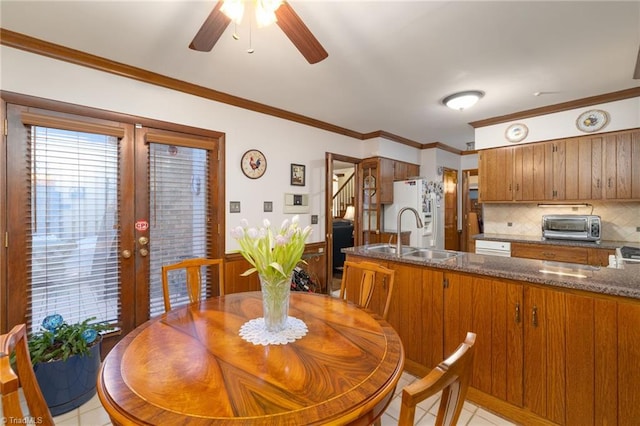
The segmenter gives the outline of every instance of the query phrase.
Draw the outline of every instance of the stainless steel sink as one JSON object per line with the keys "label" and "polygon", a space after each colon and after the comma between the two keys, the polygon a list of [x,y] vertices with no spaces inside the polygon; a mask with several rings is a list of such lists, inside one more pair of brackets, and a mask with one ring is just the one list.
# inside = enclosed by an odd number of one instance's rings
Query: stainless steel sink
{"label": "stainless steel sink", "polygon": [[[407,246],[402,248],[401,257],[406,258],[436,261],[442,261],[456,257],[461,253],[444,250],[421,248]],[[373,252],[397,256],[397,250],[395,246],[391,246],[387,244],[381,244],[379,245],[366,246],[366,250]]]}
{"label": "stainless steel sink", "polygon": [[454,258],[460,255],[460,253],[443,250],[433,249],[424,249],[415,249],[412,251],[405,253],[403,253],[402,257],[409,258],[415,258],[428,260],[435,261],[443,261],[449,259]]}
{"label": "stainless steel sink", "polygon": [[[395,246],[391,246],[387,244],[377,245],[367,246],[366,249],[368,251],[384,254],[397,255],[397,250]],[[411,247],[403,247],[401,252],[403,256],[409,253],[416,251],[418,249]]]}

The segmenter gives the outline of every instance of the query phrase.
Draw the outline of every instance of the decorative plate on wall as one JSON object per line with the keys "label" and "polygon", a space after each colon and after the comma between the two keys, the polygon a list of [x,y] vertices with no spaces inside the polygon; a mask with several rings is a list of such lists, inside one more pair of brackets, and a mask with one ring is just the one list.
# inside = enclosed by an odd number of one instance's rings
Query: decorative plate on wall
{"label": "decorative plate on wall", "polygon": [[241,168],[244,174],[248,177],[252,179],[256,179],[261,177],[265,173],[267,165],[266,157],[258,150],[252,149],[254,150],[249,150],[244,153],[241,160]]}
{"label": "decorative plate on wall", "polygon": [[505,134],[506,139],[510,142],[519,142],[525,139],[528,134],[528,127],[524,124],[520,123],[516,123],[511,125],[506,129]]}
{"label": "decorative plate on wall", "polygon": [[597,131],[603,128],[607,125],[609,120],[609,116],[607,112],[603,110],[596,110],[587,111],[579,115],[576,121],[576,127],[580,130],[588,133]]}

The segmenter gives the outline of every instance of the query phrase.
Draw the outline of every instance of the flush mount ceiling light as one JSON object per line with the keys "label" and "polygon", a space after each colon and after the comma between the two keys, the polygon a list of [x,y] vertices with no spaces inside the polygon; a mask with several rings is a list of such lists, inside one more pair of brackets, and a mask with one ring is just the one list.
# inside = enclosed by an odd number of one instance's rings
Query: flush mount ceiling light
{"label": "flush mount ceiling light", "polygon": [[441,102],[448,107],[455,110],[463,110],[468,108],[474,105],[478,100],[484,96],[484,92],[480,91],[466,91],[460,92],[447,96]]}

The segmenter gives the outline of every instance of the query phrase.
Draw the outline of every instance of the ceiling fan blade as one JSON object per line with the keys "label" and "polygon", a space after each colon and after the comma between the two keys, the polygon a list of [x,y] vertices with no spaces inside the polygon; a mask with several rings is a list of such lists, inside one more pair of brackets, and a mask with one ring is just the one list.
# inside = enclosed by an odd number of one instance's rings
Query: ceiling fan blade
{"label": "ceiling fan blade", "polygon": [[640,79],[640,48],[639,48],[637,60],[634,73],[633,75],[633,79]]}
{"label": "ceiling fan blade", "polygon": [[197,33],[189,46],[193,50],[205,52],[211,51],[213,47],[231,21],[225,14],[220,11],[223,1],[219,1],[205,21]]}
{"label": "ceiling fan blade", "polygon": [[275,12],[277,19],[277,24],[310,64],[314,64],[323,60],[329,56],[326,51],[304,23],[287,2],[283,2]]}

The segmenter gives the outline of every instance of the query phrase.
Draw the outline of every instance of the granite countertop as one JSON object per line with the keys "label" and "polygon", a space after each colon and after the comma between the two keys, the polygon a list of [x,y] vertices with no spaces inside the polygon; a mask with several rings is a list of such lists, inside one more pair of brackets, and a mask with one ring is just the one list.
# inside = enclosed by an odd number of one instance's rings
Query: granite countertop
{"label": "granite countertop", "polygon": [[600,244],[593,242],[556,239],[544,240],[538,236],[511,235],[509,234],[478,234],[472,236],[473,239],[478,240],[513,242],[529,243],[551,245],[561,246],[584,247],[588,247],[606,249],[613,249],[624,246],[640,246],[640,242],[634,243],[627,241],[601,240]]}
{"label": "granite countertop", "polygon": [[446,260],[436,261],[398,256],[367,250],[367,246],[359,246],[342,249],[343,253],[417,265],[421,265],[436,269],[470,273],[483,276],[495,277],[551,286],[592,292],[601,294],[640,299],[640,264],[625,264],[623,269],[616,269],[576,264],[517,258],[512,258],[473,254],[475,253],[457,252],[458,256]]}

